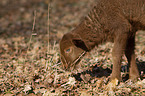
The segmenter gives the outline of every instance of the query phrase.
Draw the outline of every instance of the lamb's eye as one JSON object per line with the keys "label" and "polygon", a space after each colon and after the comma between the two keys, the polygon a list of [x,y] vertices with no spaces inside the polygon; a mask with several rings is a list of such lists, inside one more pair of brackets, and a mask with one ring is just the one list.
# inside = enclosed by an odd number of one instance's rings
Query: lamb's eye
{"label": "lamb's eye", "polygon": [[70,49],[66,49],[65,52],[68,53],[72,50],[69,48]]}

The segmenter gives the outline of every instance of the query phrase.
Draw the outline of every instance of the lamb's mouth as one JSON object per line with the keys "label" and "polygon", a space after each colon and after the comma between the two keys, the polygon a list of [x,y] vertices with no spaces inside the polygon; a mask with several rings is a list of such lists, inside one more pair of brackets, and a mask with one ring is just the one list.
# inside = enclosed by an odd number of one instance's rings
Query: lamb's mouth
{"label": "lamb's mouth", "polygon": [[73,70],[76,64],[78,64],[82,58],[86,53],[86,51],[83,51],[79,56],[79,57],[72,62],[70,66],[71,66],[71,70]]}

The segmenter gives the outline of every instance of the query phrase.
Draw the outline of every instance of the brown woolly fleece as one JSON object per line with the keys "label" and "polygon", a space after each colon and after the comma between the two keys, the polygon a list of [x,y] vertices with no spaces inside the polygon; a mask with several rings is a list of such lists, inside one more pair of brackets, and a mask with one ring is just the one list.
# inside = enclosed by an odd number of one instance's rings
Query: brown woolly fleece
{"label": "brown woolly fleece", "polygon": [[90,51],[91,50],[96,46],[104,42],[114,42],[114,46],[112,51],[113,65],[113,69],[111,79],[115,79],[116,78],[121,81],[121,71],[120,73],[121,65],[121,58],[124,53],[126,57],[127,57],[129,66],[129,75],[130,79],[134,80],[138,78],[139,78],[139,74],[135,59],[135,51],[134,53],[135,45],[135,37],[136,31],[141,30],[145,30],[145,0],[97,0],[96,4],[89,13],[83,20],[75,29],[70,32],[66,33],[62,38],[60,42],[60,49],[62,64],[63,65],[65,69],[71,69],[74,65],[78,63],[85,54],[85,53]]}

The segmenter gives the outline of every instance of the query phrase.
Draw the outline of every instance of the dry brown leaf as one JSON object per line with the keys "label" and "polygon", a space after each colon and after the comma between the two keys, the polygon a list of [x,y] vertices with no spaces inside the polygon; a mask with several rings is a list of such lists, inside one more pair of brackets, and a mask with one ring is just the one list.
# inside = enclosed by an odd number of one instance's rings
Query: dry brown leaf
{"label": "dry brown leaf", "polygon": [[30,90],[31,90],[31,85],[27,84],[27,86],[26,84],[23,91],[26,92]]}
{"label": "dry brown leaf", "polygon": [[90,74],[84,74],[86,75],[81,74],[81,76],[80,76],[86,84],[87,82],[88,84],[88,80],[89,81],[91,77]]}

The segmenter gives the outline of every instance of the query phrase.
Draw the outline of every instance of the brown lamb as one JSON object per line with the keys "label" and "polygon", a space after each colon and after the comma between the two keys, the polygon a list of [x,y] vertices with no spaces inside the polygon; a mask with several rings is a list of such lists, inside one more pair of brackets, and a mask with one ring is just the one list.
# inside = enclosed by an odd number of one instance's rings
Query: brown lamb
{"label": "brown lamb", "polygon": [[65,69],[70,69],[74,67],[81,59],[86,53],[87,52],[91,51],[94,47],[102,43],[107,42],[114,42],[114,46],[112,51],[113,65],[111,80],[112,80],[116,79],[121,80],[121,71],[120,73],[121,67],[121,58],[124,53],[127,58],[129,66],[129,78],[133,80],[138,80],[136,79],[140,77],[139,72],[136,64],[135,55],[134,48],[135,50],[135,35],[138,30],[145,30],[145,0],[97,0],[96,4],[92,10],[90,12],[75,29],[70,32],[66,33],[62,38],[60,42],[60,48],[61,58],[62,64]]}

